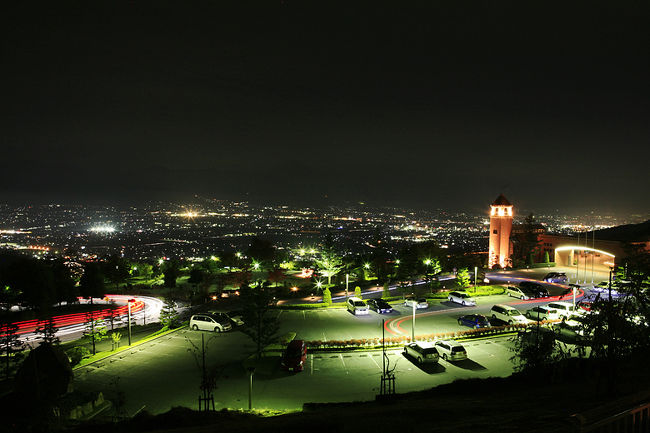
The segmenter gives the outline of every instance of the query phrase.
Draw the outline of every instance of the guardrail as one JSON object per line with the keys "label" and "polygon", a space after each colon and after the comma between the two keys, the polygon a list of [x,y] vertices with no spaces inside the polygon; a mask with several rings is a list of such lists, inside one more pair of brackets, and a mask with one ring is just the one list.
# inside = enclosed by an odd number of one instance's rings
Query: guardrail
{"label": "guardrail", "polygon": [[576,426],[576,432],[583,433],[608,433],[612,432],[621,433],[641,433],[650,431],[650,402],[648,402],[595,421],[590,421],[584,414],[576,414],[572,415],[572,419]]}

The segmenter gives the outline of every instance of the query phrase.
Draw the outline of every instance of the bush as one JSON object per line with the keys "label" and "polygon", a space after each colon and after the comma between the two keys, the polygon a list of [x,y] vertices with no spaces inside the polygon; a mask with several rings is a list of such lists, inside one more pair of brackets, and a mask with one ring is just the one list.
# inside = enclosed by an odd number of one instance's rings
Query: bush
{"label": "bush", "polygon": [[77,346],[65,352],[68,357],[70,361],[71,366],[74,366],[80,363],[82,359],[87,358],[91,356],[90,350],[83,346]]}

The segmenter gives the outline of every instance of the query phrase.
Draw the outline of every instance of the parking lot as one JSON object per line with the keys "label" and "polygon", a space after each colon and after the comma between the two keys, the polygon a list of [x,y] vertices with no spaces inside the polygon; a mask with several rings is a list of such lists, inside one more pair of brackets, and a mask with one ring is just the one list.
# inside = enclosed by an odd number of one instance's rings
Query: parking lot
{"label": "parking lot", "polygon": [[[153,413],[160,413],[179,405],[194,408],[198,406],[200,370],[192,353],[192,343],[200,345],[201,334],[210,339],[207,352],[208,366],[218,375],[215,401],[216,407],[248,408],[248,374],[241,363],[253,349],[248,339],[239,332],[216,335],[197,331],[181,330],[75,372],[75,387],[83,391],[100,390],[110,397],[119,390],[125,394],[124,414],[132,414],[143,408]],[[254,408],[299,409],[306,402],[329,402],[373,399],[378,392],[382,362],[381,351],[344,353],[309,353],[304,372],[290,373],[280,369],[279,358],[266,359],[266,367],[260,369],[254,376]],[[461,378],[499,376],[511,375],[509,341],[505,338],[470,342],[466,344],[469,360],[453,363],[441,361],[438,365],[419,367],[401,354],[401,348],[387,351],[391,366],[395,366],[397,392],[405,392],[425,389]]]}

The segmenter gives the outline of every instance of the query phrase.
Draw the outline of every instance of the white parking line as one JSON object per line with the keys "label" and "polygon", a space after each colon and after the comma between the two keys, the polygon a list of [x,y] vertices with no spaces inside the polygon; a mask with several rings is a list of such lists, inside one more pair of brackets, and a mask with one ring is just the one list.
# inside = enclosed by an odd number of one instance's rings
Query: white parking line
{"label": "white parking line", "polygon": [[313,375],[313,354],[311,355],[310,364],[310,375]]}
{"label": "white parking line", "polygon": [[382,366],[379,365],[377,361],[376,361],[372,355],[369,356],[369,357],[375,364],[379,369],[380,370],[382,370]]}
{"label": "white parking line", "polygon": [[303,315],[303,319],[306,320],[306,315],[304,310],[302,311]]}
{"label": "white parking line", "polygon": [[349,374],[349,372],[345,363],[343,359],[343,358],[342,354],[339,354],[339,358],[341,361],[346,372],[346,374]]}

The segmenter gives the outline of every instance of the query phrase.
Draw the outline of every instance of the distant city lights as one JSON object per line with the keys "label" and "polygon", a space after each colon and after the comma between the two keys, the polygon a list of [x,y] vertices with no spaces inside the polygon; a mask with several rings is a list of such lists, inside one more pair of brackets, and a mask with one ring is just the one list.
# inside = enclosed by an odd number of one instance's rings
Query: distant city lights
{"label": "distant city lights", "polygon": [[100,225],[89,228],[89,231],[97,233],[111,233],[115,232],[115,228],[111,226],[105,225]]}

